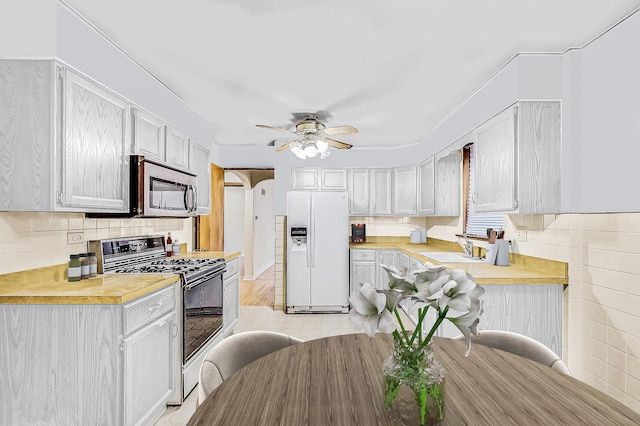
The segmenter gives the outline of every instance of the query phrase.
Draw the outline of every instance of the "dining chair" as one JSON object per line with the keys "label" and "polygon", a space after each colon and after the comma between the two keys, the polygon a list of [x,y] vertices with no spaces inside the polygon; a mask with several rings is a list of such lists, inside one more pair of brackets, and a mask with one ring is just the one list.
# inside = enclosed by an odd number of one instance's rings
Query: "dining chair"
{"label": "dining chair", "polygon": [[[532,360],[547,366],[563,374],[571,376],[571,372],[558,355],[549,348],[536,340],[524,335],[513,332],[498,330],[481,330],[478,337],[472,335],[472,343],[476,343],[502,350],[513,353]],[[464,336],[460,335],[455,339],[463,340]]]}
{"label": "dining chair", "polygon": [[231,335],[212,348],[206,356],[200,368],[198,390],[198,405],[224,381],[228,379],[232,374],[246,365],[268,354],[303,341],[294,337],[280,333],[268,331],[249,331]]}

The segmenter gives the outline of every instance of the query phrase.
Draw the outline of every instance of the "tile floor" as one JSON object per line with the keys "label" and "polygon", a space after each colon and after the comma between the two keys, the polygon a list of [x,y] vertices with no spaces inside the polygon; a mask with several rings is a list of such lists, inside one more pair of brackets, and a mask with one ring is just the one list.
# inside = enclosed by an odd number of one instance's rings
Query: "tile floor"
{"label": "tile floor", "polygon": [[[294,314],[287,315],[281,311],[275,311],[269,306],[240,306],[239,322],[234,331],[239,332],[255,330],[262,330],[282,332],[304,340],[308,340],[335,335],[359,332],[349,325],[348,314]],[[186,425],[196,408],[197,392],[193,390],[181,407],[169,407],[156,424],[156,426],[177,426]]]}

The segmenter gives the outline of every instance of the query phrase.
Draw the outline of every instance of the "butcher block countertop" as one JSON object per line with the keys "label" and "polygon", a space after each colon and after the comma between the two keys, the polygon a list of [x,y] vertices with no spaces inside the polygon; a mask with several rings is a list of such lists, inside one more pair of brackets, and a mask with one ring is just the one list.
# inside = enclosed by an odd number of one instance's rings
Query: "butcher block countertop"
{"label": "butcher block countertop", "polygon": [[[482,263],[460,263],[446,262],[453,268],[465,270],[473,275],[477,284],[568,284],[568,263],[510,253],[510,266],[498,266]],[[444,251],[461,252],[460,246],[455,243],[437,240],[432,243],[430,239],[427,244],[413,244],[401,237],[367,237],[367,243],[350,243],[350,249],[386,249],[397,250],[423,262],[428,262],[437,265],[441,264],[416,252],[440,252]]]}
{"label": "butcher block countertop", "polygon": [[[101,274],[96,277],[75,282],[67,282],[67,265],[63,264],[8,274],[0,275],[0,304],[122,304],[158,290],[174,283],[180,278],[178,274]],[[238,257],[241,253],[235,252],[208,251],[188,253],[181,257],[214,258],[223,257],[228,260]]]}

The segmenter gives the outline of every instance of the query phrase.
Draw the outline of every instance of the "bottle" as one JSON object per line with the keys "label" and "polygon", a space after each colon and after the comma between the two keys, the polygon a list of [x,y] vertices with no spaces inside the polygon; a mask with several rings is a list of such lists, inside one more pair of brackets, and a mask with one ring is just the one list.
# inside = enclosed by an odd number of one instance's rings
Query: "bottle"
{"label": "bottle", "polygon": [[180,251],[180,245],[177,239],[173,242],[172,254],[175,256],[179,256],[181,254]]}
{"label": "bottle", "polygon": [[88,253],[89,257],[89,278],[97,277],[97,258],[95,252],[90,252]]}
{"label": "bottle", "polygon": [[88,253],[82,253],[81,255],[80,253],[81,267],[81,279],[88,279],[89,277],[89,262]]}
{"label": "bottle", "polygon": [[166,242],[166,256],[168,257],[172,257],[172,246],[173,240],[172,240],[170,232],[169,231],[168,236]]}
{"label": "bottle", "polygon": [[81,281],[81,263],[79,254],[72,254],[69,261],[68,268],[68,281],[70,282]]}

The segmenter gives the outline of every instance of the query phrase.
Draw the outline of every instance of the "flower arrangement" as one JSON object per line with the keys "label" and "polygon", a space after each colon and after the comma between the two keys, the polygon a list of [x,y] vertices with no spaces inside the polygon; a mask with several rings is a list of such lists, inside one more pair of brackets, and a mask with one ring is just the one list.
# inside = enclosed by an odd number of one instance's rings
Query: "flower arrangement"
{"label": "flower arrangement", "polygon": [[[422,267],[409,273],[390,266],[382,265],[389,276],[389,288],[376,291],[370,283],[365,283],[357,293],[353,293],[349,299],[352,305],[349,318],[352,327],[363,330],[372,338],[376,332],[392,333],[394,338],[394,354],[385,360],[383,365],[385,404],[389,408],[403,384],[409,386],[413,391],[420,410],[420,424],[438,424],[444,419],[444,368],[433,356],[431,345],[432,337],[444,320],[452,321],[466,338],[468,357],[471,346],[471,334],[477,335],[479,317],[483,311],[481,298],[485,289],[476,285],[473,276],[460,269],[449,270],[446,266],[435,266],[425,263]],[[425,306],[419,309],[415,331],[407,330],[398,311],[399,303],[408,298],[415,303],[421,302]],[[436,311],[435,320],[429,329],[425,322],[427,312],[432,308]],[[401,330],[397,330],[393,320],[394,314]]]}
{"label": "flower arrangement", "polygon": [[[484,293],[484,288],[476,284],[472,275],[461,269],[450,270],[445,266],[436,266],[426,263],[419,269],[411,272],[400,271],[392,266],[380,265],[389,274],[389,289],[376,290],[369,282],[362,285],[359,291],[349,298],[352,307],[349,318],[351,326],[357,329],[362,329],[372,338],[377,331],[385,333],[392,333],[395,339],[409,346],[417,345],[423,347],[429,343],[437,329],[445,319],[451,321],[465,337],[468,347],[466,355],[470,352],[471,334],[477,335],[477,327],[482,310],[482,302],[480,298]],[[401,301],[408,298],[416,302],[423,302],[426,306],[419,311],[416,327],[412,332],[407,331],[399,314],[398,307]],[[430,307],[437,311],[437,318],[427,333],[419,332],[424,329],[424,320]],[[393,320],[394,314],[400,326],[400,330],[396,330]]]}

